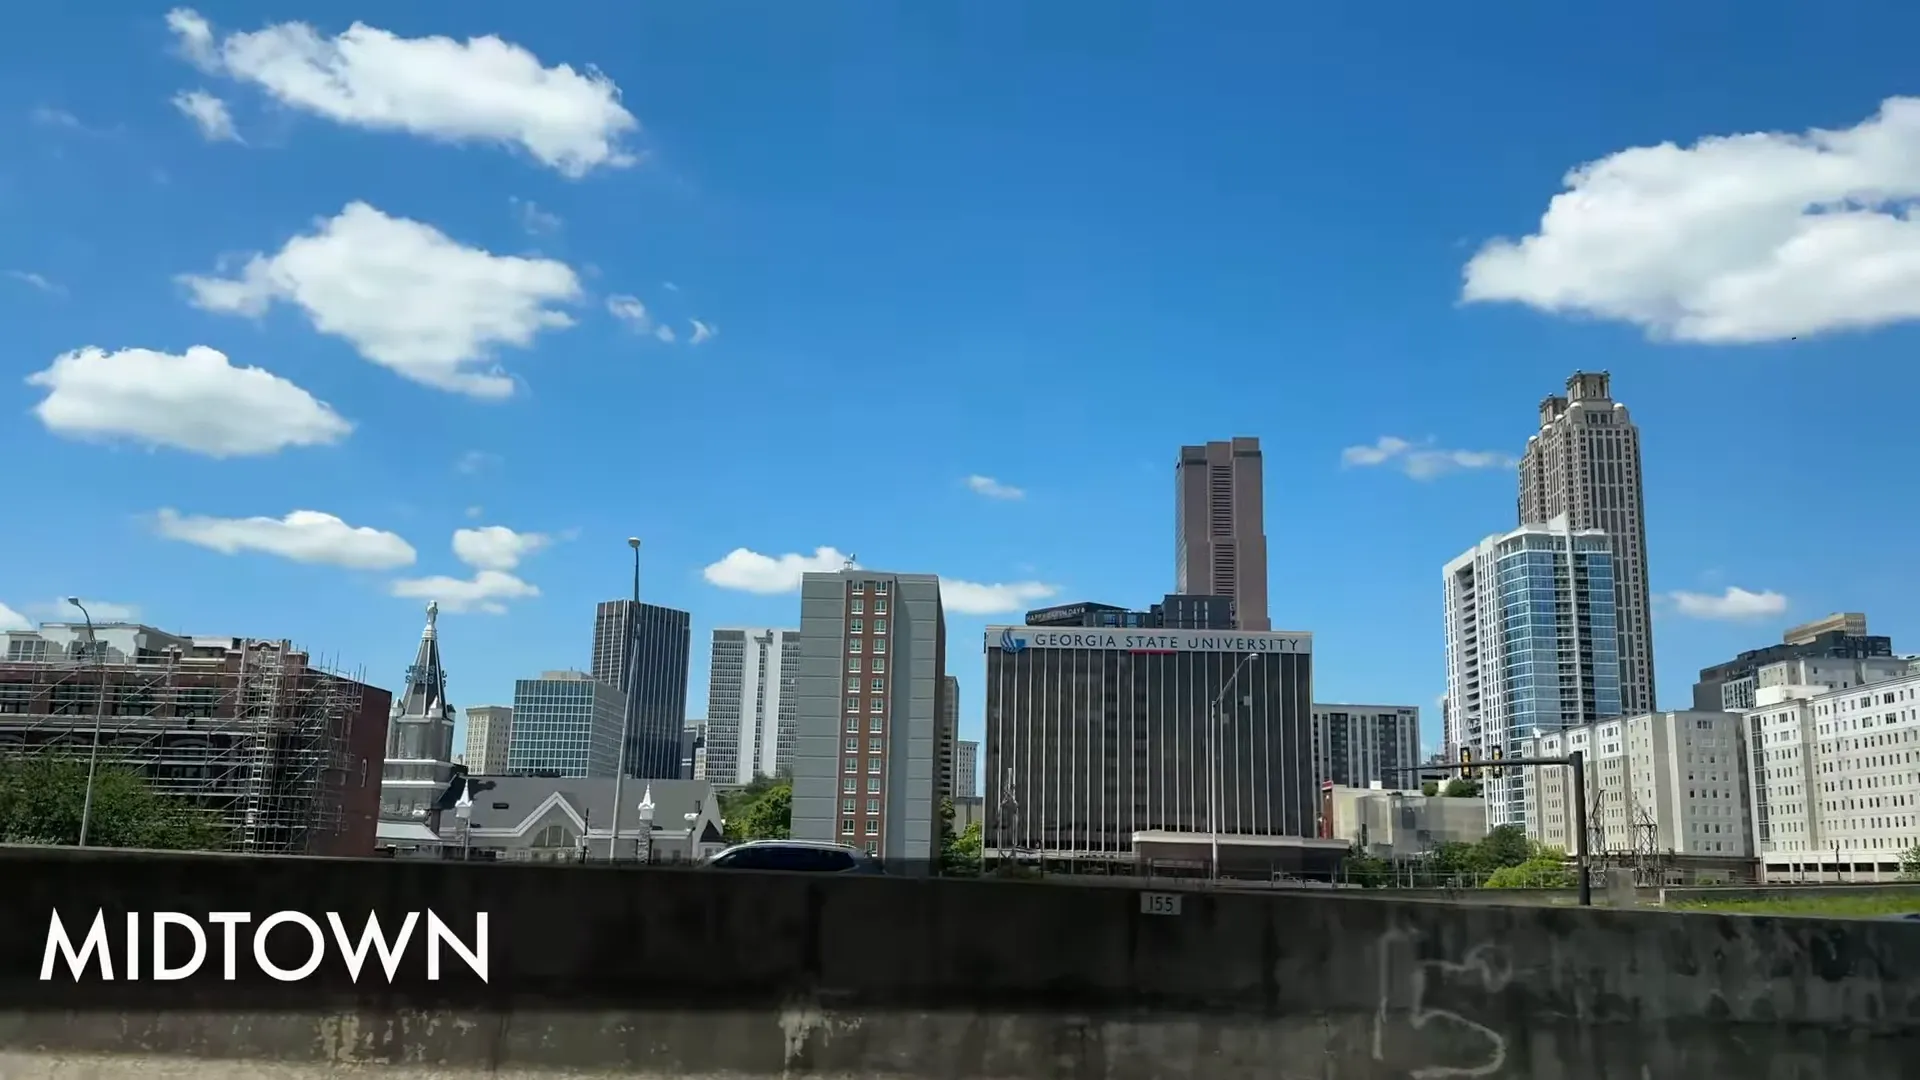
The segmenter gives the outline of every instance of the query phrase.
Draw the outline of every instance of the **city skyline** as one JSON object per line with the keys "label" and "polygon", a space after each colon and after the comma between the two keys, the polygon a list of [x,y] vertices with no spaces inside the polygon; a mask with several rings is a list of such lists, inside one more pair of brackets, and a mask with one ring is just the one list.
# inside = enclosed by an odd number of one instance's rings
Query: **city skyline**
{"label": "city skyline", "polygon": [[[1796,91],[1744,40],[1703,70],[1673,42],[1714,30],[1704,13],[1629,6],[1564,63],[1521,61],[1565,42],[1558,16],[1482,34],[1426,10],[1383,30],[1354,11],[1314,10],[1312,57],[1276,65],[1252,45],[1300,31],[1282,12],[1249,9],[1231,41],[1189,21],[1081,20],[1047,9],[1018,26],[978,11],[959,34],[926,23],[780,11],[741,29],[705,13],[531,11],[500,4],[366,18],[406,71],[445,46],[450,99],[397,90],[378,57],[339,73],[356,101],[389,101],[388,120],[325,108],[295,91],[337,58],[349,17],[317,8],[201,13],[103,0],[97,22],[55,5],[37,10],[0,106],[16,151],[0,170],[0,206],[16,227],[0,276],[0,314],[14,334],[0,452],[35,466],[31,499],[0,545],[0,626],[71,620],[63,599],[170,631],[286,637],[379,686],[398,689],[426,599],[441,601],[454,699],[506,705],[516,678],[585,665],[584,613],[630,589],[630,536],[643,537],[641,597],[692,614],[691,668],[705,669],[713,627],[792,625],[800,573],[857,562],[940,574],[953,638],[1072,597],[1142,600],[1169,590],[1168,460],[1183,446],[1243,436],[1261,440],[1270,622],[1316,631],[1316,698],[1432,704],[1445,683],[1433,570],[1510,521],[1534,405],[1573,371],[1607,372],[1642,433],[1655,702],[1684,704],[1695,673],[1828,611],[1865,611],[1896,641],[1920,641],[1920,613],[1875,603],[1920,592],[1920,571],[1891,544],[1831,545],[1833,513],[1776,516],[1733,497],[1767,421],[1819,443],[1769,459],[1768,483],[1838,507],[1871,506],[1894,536],[1909,523],[1877,472],[1912,448],[1905,429],[1859,422],[1862,399],[1909,406],[1904,277],[1873,291],[1873,258],[1820,240],[1853,222],[1905,243],[1891,204],[1808,210],[1908,183],[1907,65],[1812,18],[1795,25]],[[315,48],[283,67],[242,65],[223,44],[286,40],[301,25]],[[984,664],[956,650],[961,738],[981,737]],[[1383,61],[1440,93],[1388,96],[1374,73]],[[521,75],[557,80],[555,108],[527,113]],[[511,69],[481,64],[463,42],[489,34],[518,60]],[[1050,35],[1088,35],[1084,61],[1060,65]],[[1670,41],[1632,32],[1639,13],[1676,28]],[[1889,11],[1889,40],[1920,15]],[[706,713],[697,673],[684,712]]]}

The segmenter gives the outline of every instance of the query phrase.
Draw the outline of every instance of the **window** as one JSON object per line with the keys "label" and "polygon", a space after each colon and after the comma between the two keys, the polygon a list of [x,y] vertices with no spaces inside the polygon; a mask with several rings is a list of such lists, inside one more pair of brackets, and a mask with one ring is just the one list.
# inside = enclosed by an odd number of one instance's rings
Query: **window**
{"label": "window", "polygon": [[860,707],[860,699],[856,697],[850,697],[846,699],[846,710],[850,712],[857,712]]}
{"label": "window", "polygon": [[870,753],[879,753],[883,751],[882,739],[878,737],[874,737],[869,739],[868,749]]}
{"label": "window", "polygon": [[884,635],[887,631],[886,620],[877,618],[874,621],[873,633],[877,635]]}
{"label": "window", "polygon": [[876,798],[869,798],[866,803],[867,813],[871,815],[880,813],[880,801]]}
{"label": "window", "polygon": [[884,655],[887,651],[886,647],[887,643],[885,639],[880,639],[873,642],[874,647],[873,652],[877,655]]}
{"label": "window", "polygon": [[858,759],[850,757],[844,760],[844,771],[853,773],[858,771]]}
{"label": "window", "polygon": [[866,844],[865,851],[870,856],[877,855],[878,846],[877,841],[869,840]]}
{"label": "window", "polygon": [[884,729],[884,716],[877,715],[870,717],[869,730],[872,732],[882,732]]}
{"label": "window", "polygon": [[890,590],[890,582],[886,581],[876,581],[874,590],[876,594],[883,596],[887,595]]}
{"label": "window", "polygon": [[859,740],[856,736],[845,739],[845,751],[851,753],[857,752],[859,748]]}
{"label": "window", "polygon": [[850,657],[847,662],[847,669],[849,673],[860,673],[862,670],[862,660],[858,657]]}
{"label": "window", "polygon": [[877,674],[883,674],[886,670],[886,660],[883,658],[876,658],[873,663],[871,670]]}
{"label": "window", "polygon": [[858,781],[852,777],[843,778],[843,794],[853,794],[857,789]]}
{"label": "window", "polygon": [[860,614],[864,613],[864,601],[859,598],[853,598],[850,603],[850,612],[853,614]]}
{"label": "window", "polygon": [[888,601],[883,597],[876,599],[874,607],[874,614],[879,615],[884,615],[888,613]]}
{"label": "window", "polygon": [[857,654],[863,651],[863,638],[849,638],[847,642],[847,652]]}
{"label": "window", "polygon": [[[882,759],[876,756],[868,758],[868,770],[869,774],[879,774],[882,770]],[[850,763],[854,759],[848,759]]]}
{"label": "window", "polygon": [[857,733],[859,729],[859,721],[858,717],[848,717],[846,724],[846,730],[849,732]]}
{"label": "window", "polygon": [[876,677],[870,680],[869,688],[871,692],[876,693],[884,692],[886,685],[884,679]]}
{"label": "window", "polygon": [[879,822],[876,820],[868,820],[866,823],[866,835],[871,836],[877,836],[879,832]]}
{"label": "window", "polygon": [[846,814],[855,814],[856,800],[852,798],[845,798],[842,804],[842,812]]}
{"label": "window", "polygon": [[884,699],[877,697],[871,699],[870,704],[870,713],[884,713]]}
{"label": "window", "polygon": [[842,835],[851,836],[855,834],[855,824],[853,820],[849,819],[842,819],[841,824],[841,831]]}
{"label": "window", "polygon": [[863,620],[859,618],[853,618],[849,620],[849,631],[856,634],[863,632]]}
{"label": "window", "polygon": [[867,782],[867,791],[870,793],[878,793],[881,789],[881,782],[879,778],[875,777],[870,777]]}
{"label": "window", "polygon": [[861,594],[865,592],[866,588],[866,582],[857,580],[850,583],[849,588],[850,593],[855,594]]}

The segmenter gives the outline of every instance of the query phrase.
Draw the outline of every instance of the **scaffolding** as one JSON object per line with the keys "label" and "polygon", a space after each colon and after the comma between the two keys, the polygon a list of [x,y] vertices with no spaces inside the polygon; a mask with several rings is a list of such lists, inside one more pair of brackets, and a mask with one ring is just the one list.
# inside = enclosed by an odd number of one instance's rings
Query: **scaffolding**
{"label": "scaffolding", "polygon": [[130,659],[108,657],[102,644],[75,648],[64,658],[0,662],[0,757],[30,754],[88,755],[98,725],[101,766],[128,768],[142,775],[157,793],[181,800],[222,822],[233,851],[261,854],[320,854],[344,826],[343,795],[351,782],[349,739],[365,687],[361,680],[317,665],[287,642],[237,638],[194,641],[190,649],[174,646]]}

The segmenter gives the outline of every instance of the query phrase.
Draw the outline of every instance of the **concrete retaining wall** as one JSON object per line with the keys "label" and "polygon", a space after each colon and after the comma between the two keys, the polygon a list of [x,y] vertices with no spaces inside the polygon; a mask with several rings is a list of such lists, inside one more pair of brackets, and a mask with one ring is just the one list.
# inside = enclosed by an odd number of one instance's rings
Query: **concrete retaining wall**
{"label": "concrete retaining wall", "polygon": [[[317,1076],[368,1065],[394,1077],[495,1075],[1057,1077],[1157,1080],[1190,1076],[1298,1080],[1475,1077],[1653,1080],[1887,1080],[1920,1061],[1920,927],[1899,922],[1791,920],[1661,912],[1452,905],[1349,894],[1183,893],[1178,913],[1146,914],[1139,892],[1041,883],[905,880],[689,871],[140,855],[0,850],[0,1076]],[[78,986],[38,980],[50,909],[83,926],[93,911],[340,910],[354,926],[370,911],[490,912],[492,976],[487,987],[271,986],[194,982]]]}

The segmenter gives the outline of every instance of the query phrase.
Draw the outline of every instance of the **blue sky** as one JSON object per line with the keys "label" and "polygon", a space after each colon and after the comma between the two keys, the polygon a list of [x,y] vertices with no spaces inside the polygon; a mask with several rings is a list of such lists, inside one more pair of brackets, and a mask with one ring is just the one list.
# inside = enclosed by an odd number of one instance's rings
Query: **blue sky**
{"label": "blue sky", "polygon": [[[1695,670],[1830,610],[1858,610],[1914,649],[1911,482],[1920,229],[1899,216],[1920,191],[1920,122],[1908,46],[1920,24],[1909,4],[1624,3],[1574,16],[1516,4],[1459,7],[1132,3],[201,4],[194,12],[102,0],[37,7],[0,46],[1,446],[12,478],[0,543],[0,620],[40,620],[70,592],[175,631],[290,638],[393,687],[436,595],[457,705],[508,701],[513,678],[586,663],[593,604],[628,589],[628,534],[645,537],[644,596],[695,613],[692,713],[703,704],[709,629],[794,622],[793,560],[829,547],[878,567],[950,578],[950,668],[963,678],[963,738],[980,734],[978,628],[1050,598],[1145,604],[1172,586],[1172,459],[1179,443],[1257,434],[1266,449],[1272,621],[1316,633],[1318,699],[1420,704],[1433,737],[1443,676],[1439,573],[1444,561],[1514,520],[1512,469],[1542,398],[1577,368],[1608,369],[1644,432],[1660,700],[1684,707]],[[1368,467],[1342,457],[1385,436],[1414,447]]]}

